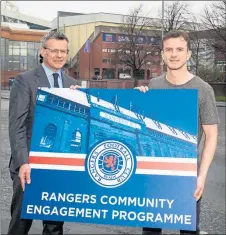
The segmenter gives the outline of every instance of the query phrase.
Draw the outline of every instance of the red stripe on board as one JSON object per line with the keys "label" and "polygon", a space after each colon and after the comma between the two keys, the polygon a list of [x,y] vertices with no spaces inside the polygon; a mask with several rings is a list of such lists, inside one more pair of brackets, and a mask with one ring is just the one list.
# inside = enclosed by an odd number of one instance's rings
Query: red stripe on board
{"label": "red stripe on board", "polygon": [[197,171],[197,164],[195,163],[181,163],[159,162],[150,162],[141,161],[137,162],[137,168],[139,169],[143,169],[160,170],[171,170],[188,171]]}
{"label": "red stripe on board", "polygon": [[84,166],[85,159],[73,158],[62,158],[48,157],[30,156],[29,159],[29,163],[36,164],[43,164],[56,165],[60,165],[77,166]]}

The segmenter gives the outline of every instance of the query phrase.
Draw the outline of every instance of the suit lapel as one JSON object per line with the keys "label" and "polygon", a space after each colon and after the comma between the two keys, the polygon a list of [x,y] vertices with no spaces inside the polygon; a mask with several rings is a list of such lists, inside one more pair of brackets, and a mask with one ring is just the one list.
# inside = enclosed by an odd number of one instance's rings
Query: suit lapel
{"label": "suit lapel", "polygon": [[50,88],[51,87],[45,72],[42,66],[40,65],[37,69],[35,75],[38,77],[37,82],[38,87],[46,87]]}
{"label": "suit lapel", "polygon": [[61,74],[62,80],[63,88],[69,88],[71,84],[68,83],[67,75],[62,71]]}
{"label": "suit lapel", "polygon": [[[38,79],[36,81],[38,87],[46,87],[51,88],[51,86],[44,70],[42,66],[40,65],[36,70],[35,75],[36,75]],[[62,71],[61,73],[63,88],[69,88],[71,86],[71,82],[67,75]]]}

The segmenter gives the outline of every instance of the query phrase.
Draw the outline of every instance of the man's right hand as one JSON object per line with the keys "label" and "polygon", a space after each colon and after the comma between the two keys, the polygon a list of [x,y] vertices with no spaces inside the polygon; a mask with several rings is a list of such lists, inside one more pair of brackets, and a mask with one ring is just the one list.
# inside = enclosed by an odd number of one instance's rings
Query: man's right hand
{"label": "man's right hand", "polygon": [[140,91],[145,93],[146,92],[150,89],[146,86],[139,86],[141,87],[137,87],[133,88],[136,89],[140,90]]}
{"label": "man's right hand", "polygon": [[30,184],[31,182],[30,176],[31,172],[31,169],[29,164],[24,164],[20,167],[19,171],[19,175],[18,175],[20,179],[22,188],[24,192],[25,187],[25,183]]}

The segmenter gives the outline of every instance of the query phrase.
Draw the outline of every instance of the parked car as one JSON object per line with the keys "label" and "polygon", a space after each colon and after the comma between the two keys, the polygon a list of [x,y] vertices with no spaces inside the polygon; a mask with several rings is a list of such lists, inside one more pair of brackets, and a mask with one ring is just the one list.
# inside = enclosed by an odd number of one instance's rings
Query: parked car
{"label": "parked car", "polygon": [[119,75],[119,79],[131,79],[131,75],[129,74],[124,73],[120,73]]}
{"label": "parked car", "polygon": [[102,80],[102,77],[99,75],[95,75],[90,79],[93,80]]}

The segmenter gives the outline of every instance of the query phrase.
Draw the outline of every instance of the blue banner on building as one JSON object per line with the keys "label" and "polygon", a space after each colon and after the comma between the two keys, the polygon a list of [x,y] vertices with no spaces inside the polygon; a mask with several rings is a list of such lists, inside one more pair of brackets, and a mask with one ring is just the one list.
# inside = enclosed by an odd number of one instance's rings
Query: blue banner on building
{"label": "blue banner on building", "polygon": [[129,35],[119,34],[117,36],[117,42],[122,43],[130,42],[131,40],[130,36]]}
{"label": "blue banner on building", "polygon": [[135,39],[136,44],[146,44],[146,37],[144,36],[136,36]]}
{"label": "blue banner on building", "polygon": [[118,34],[117,37],[117,42],[122,43],[127,43],[131,41],[132,39],[135,43],[136,44],[145,44],[147,43],[146,36],[134,36],[133,39],[130,35]]}
{"label": "blue banner on building", "polygon": [[156,36],[148,36],[147,39],[147,44],[156,46],[160,46],[161,44],[161,38]]}
{"label": "blue banner on building", "polygon": [[115,37],[116,39],[115,34],[109,33],[108,33],[103,33],[103,41],[106,42],[115,42]]}
{"label": "blue banner on building", "polygon": [[191,230],[196,230],[196,202],[193,196],[196,187],[197,169],[198,93],[196,89],[187,89],[151,90],[145,93],[132,89],[125,90],[121,89],[55,89],[42,88],[38,90],[29,161],[32,169],[31,174],[31,184],[26,186],[22,210],[22,218],[26,219],[47,220],[128,226]]}
{"label": "blue banner on building", "polygon": [[89,53],[90,51],[90,39],[87,39],[85,43],[84,51],[85,53]]}

